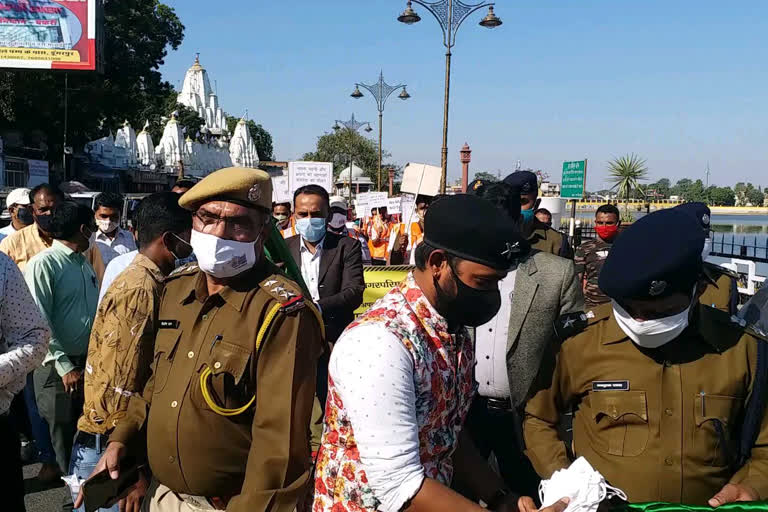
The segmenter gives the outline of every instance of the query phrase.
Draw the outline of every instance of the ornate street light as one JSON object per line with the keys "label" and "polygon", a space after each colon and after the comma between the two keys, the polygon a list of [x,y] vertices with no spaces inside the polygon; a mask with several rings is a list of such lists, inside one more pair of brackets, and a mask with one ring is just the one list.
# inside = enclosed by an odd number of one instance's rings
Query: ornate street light
{"label": "ornate street light", "polygon": [[[369,122],[360,122],[356,120],[354,114],[352,114],[351,119],[347,121],[342,121],[336,120],[334,124],[333,129],[338,132],[342,127],[350,132],[350,134],[358,132],[362,127],[367,125],[366,131],[370,132],[372,129]],[[352,204],[352,182],[353,160],[353,146],[351,141],[350,148],[349,181],[348,180],[349,189],[348,195],[350,208]]]}
{"label": "ornate street light", "polygon": [[[361,86],[370,92],[373,97],[376,101],[379,115],[379,151],[377,179],[377,190],[381,191],[382,180],[383,132],[383,113],[386,102],[390,95],[396,91],[402,88],[402,92],[398,96],[401,100],[405,100],[411,97],[406,90],[406,85],[402,84],[394,86],[390,86],[384,80],[382,71],[377,83],[371,84],[360,83],[356,84],[355,90],[351,96],[357,99],[363,97],[363,95],[359,88]],[[365,131],[372,131],[367,129]]]}
{"label": "ornate street light", "polygon": [[489,7],[487,15],[479,24],[487,28],[494,28],[500,26],[503,22],[495,15],[493,7],[496,3],[490,2],[475,4],[468,4],[460,0],[438,0],[434,1],[420,0],[408,0],[406,9],[397,19],[401,22],[409,25],[418,22],[422,18],[412,9],[412,1],[424,7],[433,15],[440,25],[443,33],[443,41],[446,51],[445,95],[444,102],[443,139],[441,157],[441,183],[440,190],[444,195],[446,188],[448,147],[447,149],[451,66],[452,46],[454,46],[458,30],[469,15],[484,7]]}

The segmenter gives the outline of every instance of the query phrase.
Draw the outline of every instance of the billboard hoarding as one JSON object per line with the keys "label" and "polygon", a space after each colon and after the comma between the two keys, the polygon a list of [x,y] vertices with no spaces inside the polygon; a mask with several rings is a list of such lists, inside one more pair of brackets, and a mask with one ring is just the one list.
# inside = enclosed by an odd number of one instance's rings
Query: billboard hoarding
{"label": "billboard hoarding", "polygon": [[0,0],[0,68],[58,69],[65,70],[97,70],[97,32],[101,37],[101,31],[96,28],[102,17],[99,12],[102,0]]}

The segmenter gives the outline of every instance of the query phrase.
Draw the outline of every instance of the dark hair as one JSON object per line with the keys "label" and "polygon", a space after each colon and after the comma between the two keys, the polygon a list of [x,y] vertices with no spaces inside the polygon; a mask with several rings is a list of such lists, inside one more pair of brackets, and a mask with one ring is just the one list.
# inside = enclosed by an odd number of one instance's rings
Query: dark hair
{"label": "dark hair", "polygon": [[135,227],[138,234],[139,245],[145,247],[167,232],[178,234],[191,229],[192,223],[192,213],[178,205],[179,194],[171,192],[160,192],[145,197],[136,209],[136,223]]}
{"label": "dark hair", "polygon": [[535,209],[534,215],[539,214],[537,213],[542,213],[551,217],[552,215],[552,214],[548,209],[544,208],[540,208],[536,210]]}
{"label": "dark hair", "polygon": [[279,206],[283,206],[287,207],[290,212],[292,210],[292,206],[290,202],[273,202],[272,206],[272,210],[273,212],[275,208]]}
{"label": "dark hair", "polygon": [[94,206],[95,210],[97,210],[101,207],[116,209],[120,213],[122,213],[123,201],[123,197],[121,194],[112,192],[104,192],[95,197]]}
{"label": "dark hair", "polygon": [[417,196],[415,200],[415,204],[417,205],[421,203],[428,205],[432,202],[433,198],[433,196],[424,195],[422,194],[417,195]]}
{"label": "dark hair", "polygon": [[29,199],[32,204],[36,200],[34,199],[37,194],[42,191],[45,191],[55,196],[60,200],[64,200],[64,195],[62,191],[57,187],[51,185],[47,183],[43,183],[36,186],[30,190],[29,195]]}
{"label": "dark hair", "polygon": [[[437,248],[433,247],[429,243],[423,242],[416,246],[414,255],[415,265],[418,270],[425,271],[429,257]],[[452,270],[456,273],[456,265],[464,260],[445,251],[445,258]]]}
{"label": "dark hair", "polygon": [[600,206],[596,211],[596,215],[600,213],[607,214],[612,214],[616,215],[618,221],[621,218],[619,210],[615,205],[608,203],[610,204],[605,204]]}
{"label": "dark hair", "polygon": [[65,200],[56,205],[51,212],[50,231],[53,238],[61,240],[67,240],[79,232],[81,227],[85,225],[92,229],[95,227],[94,212],[87,206],[83,205],[71,200]]}
{"label": "dark hair", "polygon": [[172,188],[178,187],[181,188],[185,188],[190,189],[195,186],[196,182],[192,180],[186,179],[180,179],[178,180],[177,180]]}
{"label": "dark hair", "polygon": [[519,220],[521,207],[520,195],[518,187],[511,186],[503,182],[491,182],[493,183],[485,184],[472,191],[473,194],[492,203],[495,207],[500,209],[507,213],[513,220]]}
{"label": "dark hair", "polygon": [[297,189],[294,193],[293,197],[294,205],[295,207],[296,199],[301,194],[317,195],[321,197],[325,203],[326,207],[329,207],[330,201],[328,192],[322,187],[318,185],[313,184],[309,184],[301,187]]}

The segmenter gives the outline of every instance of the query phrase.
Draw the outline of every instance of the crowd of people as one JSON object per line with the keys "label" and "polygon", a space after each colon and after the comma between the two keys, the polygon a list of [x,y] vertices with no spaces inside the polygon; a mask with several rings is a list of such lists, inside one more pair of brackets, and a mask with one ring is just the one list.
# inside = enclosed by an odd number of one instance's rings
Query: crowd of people
{"label": "crowd of people", "polygon": [[[738,319],[735,275],[708,261],[710,213],[705,204],[691,203],[649,214],[625,227],[615,205],[602,205],[595,214],[596,237],[578,245],[551,226],[552,214],[539,208],[537,176],[521,170],[498,182],[473,181],[467,194],[417,198],[412,219],[374,208],[370,217],[356,220],[350,204],[314,184],[297,189],[290,203],[273,204],[270,175],[254,169],[230,168],[217,171],[198,182],[179,181],[172,191],[147,195],[123,226],[121,195],[104,192],[91,207],[75,202],[50,185],[12,191],[6,202],[11,222],[0,234],[0,454],[13,475],[4,481],[6,509],[25,510],[18,430],[35,444],[43,481],[65,477],[71,494],[62,506],[85,511],[90,478],[102,472],[125,484],[99,510],[138,512],[254,511],[373,512],[472,510],[564,512],[565,508],[594,510],[602,497],[586,491],[542,504],[541,483],[582,456],[599,474],[596,484],[621,489],[630,502],[656,501],[715,507],[733,502],[768,500],[768,420],[764,414],[766,338]],[[360,315],[367,266],[410,265],[406,278]]]}

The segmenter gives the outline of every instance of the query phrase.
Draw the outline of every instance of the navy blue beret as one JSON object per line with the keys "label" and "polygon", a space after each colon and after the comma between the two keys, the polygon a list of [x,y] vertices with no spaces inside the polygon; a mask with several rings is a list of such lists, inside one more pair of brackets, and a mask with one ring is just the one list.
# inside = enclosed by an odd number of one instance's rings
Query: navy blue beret
{"label": "navy blue beret", "polygon": [[705,203],[697,202],[692,202],[688,203],[684,203],[674,208],[677,210],[682,211],[694,217],[700,225],[705,231],[709,231],[711,219],[711,212],[709,207]]}
{"label": "navy blue beret", "polygon": [[437,249],[441,249],[452,255],[497,269],[506,271],[521,257],[528,253],[529,245],[511,219],[490,202],[473,195],[459,194],[450,196],[444,196],[435,200],[427,211],[424,223],[424,242]]}
{"label": "navy blue beret", "polygon": [[679,292],[690,295],[702,272],[702,251],[706,238],[699,224],[692,215],[674,208],[657,211],[642,218],[624,230],[614,243],[601,271],[598,283],[601,290],[614,300],[656,298]]}
{"label": "navy blue beret", "polygon": [[507,185],[519,187],[522,194],[538,193],[538,179],[535,173],[528,171],[517,171],[504,178],[503,182],[507,184]]}

